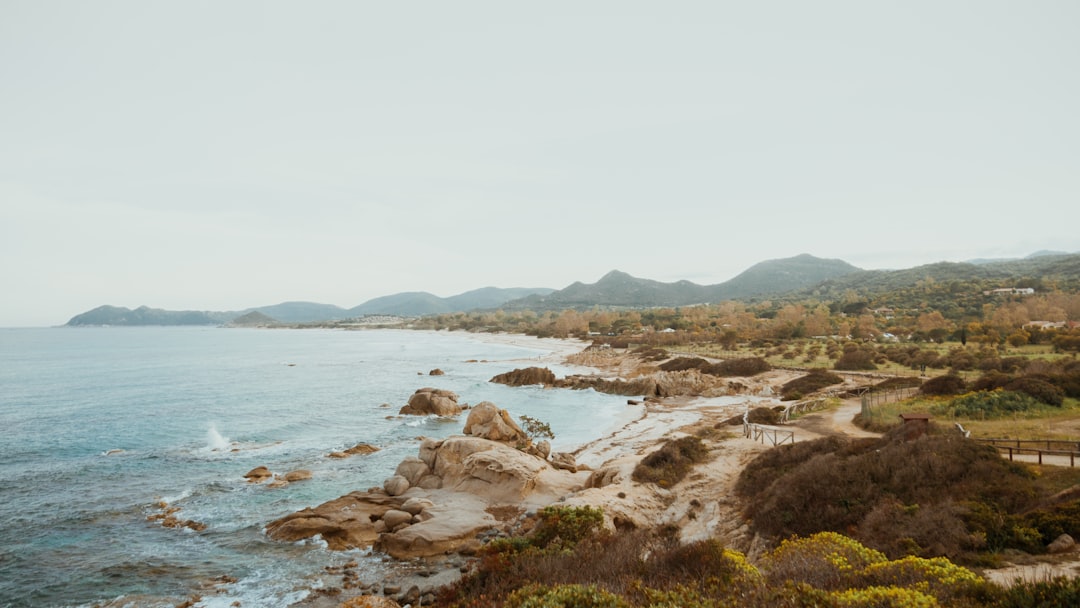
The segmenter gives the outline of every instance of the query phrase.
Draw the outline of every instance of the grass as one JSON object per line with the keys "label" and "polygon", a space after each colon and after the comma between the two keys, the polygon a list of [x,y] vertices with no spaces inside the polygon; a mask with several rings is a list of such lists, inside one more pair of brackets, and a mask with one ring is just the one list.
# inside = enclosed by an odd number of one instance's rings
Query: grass
{"label": "grass", "polygon": [[[1075,399],[1066,399],[1062,407],[1043,405],[1027,412],[996,419],[956,418],[933,417],[937,423],[951,425],[958,422],[976,438],[1075,439],[1080,435],[1080,403]],[[872,407],[869,428],[882,429],[899,424],[898,417],[901,413],[930,413],[932,407],[948,401],[948,398],[917,397],[909,400]]]}

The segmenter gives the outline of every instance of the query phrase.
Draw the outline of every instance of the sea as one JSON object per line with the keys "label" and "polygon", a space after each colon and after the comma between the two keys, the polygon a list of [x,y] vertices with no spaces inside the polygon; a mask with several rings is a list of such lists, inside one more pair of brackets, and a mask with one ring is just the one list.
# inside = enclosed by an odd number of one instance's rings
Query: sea
{"label": "sea", "polygon": [[[354,491],[381,485],[404,457],[417,455],[420,437],[442,437],[461,433],[465,419],[396,415],[416,389],[430,386],[455,391],[463,403],[492,402],[516,416],[527,415],[548,423],[555,435],[553,449],[567,451],[613,432],[642,413],[625,398],[583,390],[509,387],[489,382],[494,375],[530,365],[547,366],[559,376],[586,371],[561,364],[553,344],[538,340],[494,340],[468,333],[397,330],[259,329],[205,327],[0,328],[0,606],[173,606],[195,596],[199,607],[284,606],[305,599],[326,566],[358,561],[362,579],[376,577],[389,566],[386,558],[368,549],[332,552],[318,540],[290,543],[268,540],[263,529],[269,521]],[[280,474],[306,468],[313,477],[277,488],[247,482],[242,475],[260,465]],[[343,459],[328,458],[328,454],[360,443],[376,445],[380,452]],[[206,527],[164,527],[159,520],[166,512]]]}

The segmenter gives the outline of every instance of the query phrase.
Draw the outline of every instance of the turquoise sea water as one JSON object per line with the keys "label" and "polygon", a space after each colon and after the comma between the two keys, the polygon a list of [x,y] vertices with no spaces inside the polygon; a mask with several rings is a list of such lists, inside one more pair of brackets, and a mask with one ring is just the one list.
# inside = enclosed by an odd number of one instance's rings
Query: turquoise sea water
{"label": "turquoise sea water", "polygon": [[[506,387],[487,382],[493,375],[537,363],[547,350],[489,342],[467,334],[399,331],[267,330],[157,327],[0,329],[0,561],[0,606],[78,606],[124,598],[136,605],[170,606],[198,591],[202,606],[279,606],[301,599],[315,576],[328,564],[356,558],[376,573],[382,560],[363,551],[343,556],[313,543],[287,544],[268,541],[261,529],[270,520],[356,490],[382,484],[403,457],[417,454],[417,436],[439,437],[461,432],[464,420],[394,416],[417,388],[432,386],[453,390],[464,403],[493,402],[517,416],[524,414],[549,422],[556,435],[555,449],[568,450],[616,429],[637,414],[622,398],[585,391]],[[280,474],[297,469],[311,469],[314,478],[277,489],[246,483],[241,475],[261,464]],[[202,532],[164,527],[146,518],[161,512],[160,501],[179,509],[177,516],[206,524]],[[362,442],[376,444],[381,452],[337,461],[326,454]],[[582,370],[542,362],[560,376]],[[237,580],[207,588],[208,581],[223,575]],[[427,376],[434,367],[446,371],[445,376]]]}

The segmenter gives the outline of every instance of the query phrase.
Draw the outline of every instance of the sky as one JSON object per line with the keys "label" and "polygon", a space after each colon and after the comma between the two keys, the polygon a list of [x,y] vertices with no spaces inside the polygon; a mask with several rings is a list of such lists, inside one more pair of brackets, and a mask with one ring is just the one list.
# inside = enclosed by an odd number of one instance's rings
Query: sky
{"label": "sky", "polygon": [[353,307],[375,297],[416,290],[447,297],[483,286],[563,288],[576,281],[592,283],[612,269],[663,282],[723,283],[758,262],[807,253],[873,270],[988,257],[1022,257],[1039,250],[1080,252],[1080,2],[1066,1],[679,1],[413,2],[236,0],[205,2],[0,0],[0,327],[57,325],[98,305],[194,310],[234,310],[299,300]]}

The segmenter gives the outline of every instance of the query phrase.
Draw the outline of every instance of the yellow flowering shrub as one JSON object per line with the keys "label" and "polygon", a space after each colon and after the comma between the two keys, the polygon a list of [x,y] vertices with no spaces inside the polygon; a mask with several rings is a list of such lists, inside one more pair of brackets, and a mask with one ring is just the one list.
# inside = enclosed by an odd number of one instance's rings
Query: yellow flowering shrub
{"label": "yellow flowering shrub", "polygon": [[875,586],[863,588],[851,589],[832,593],[831,597],[839,608],[938,608],[940,605],[934,597],[917,590],[891,586],[885,587]]}
{"label": "yellow flowering shrub", "polygon": [[819,588],[829,590],[846,588],[864,568],[872,564],[883,563],[889,561],[883,553],[866,547],[853,539],[834,532],[822,532],[806,537],[795,537],[785,540],[776,548],[763,557],[762,566],[771,584],[781,584],[785,581],[804,582]]}
{"label": "yellow flowering shrub", "polygon": [[954,564],[945,558],[934,558],[928,559],[910,556],[901,559],[883,563],[871,564],[862,571],[861,577],[867,584],[899,586],[915,589],[933,596],[943,602],[959,596],[968,595],[987,583],[984,579],[970,570]]}

